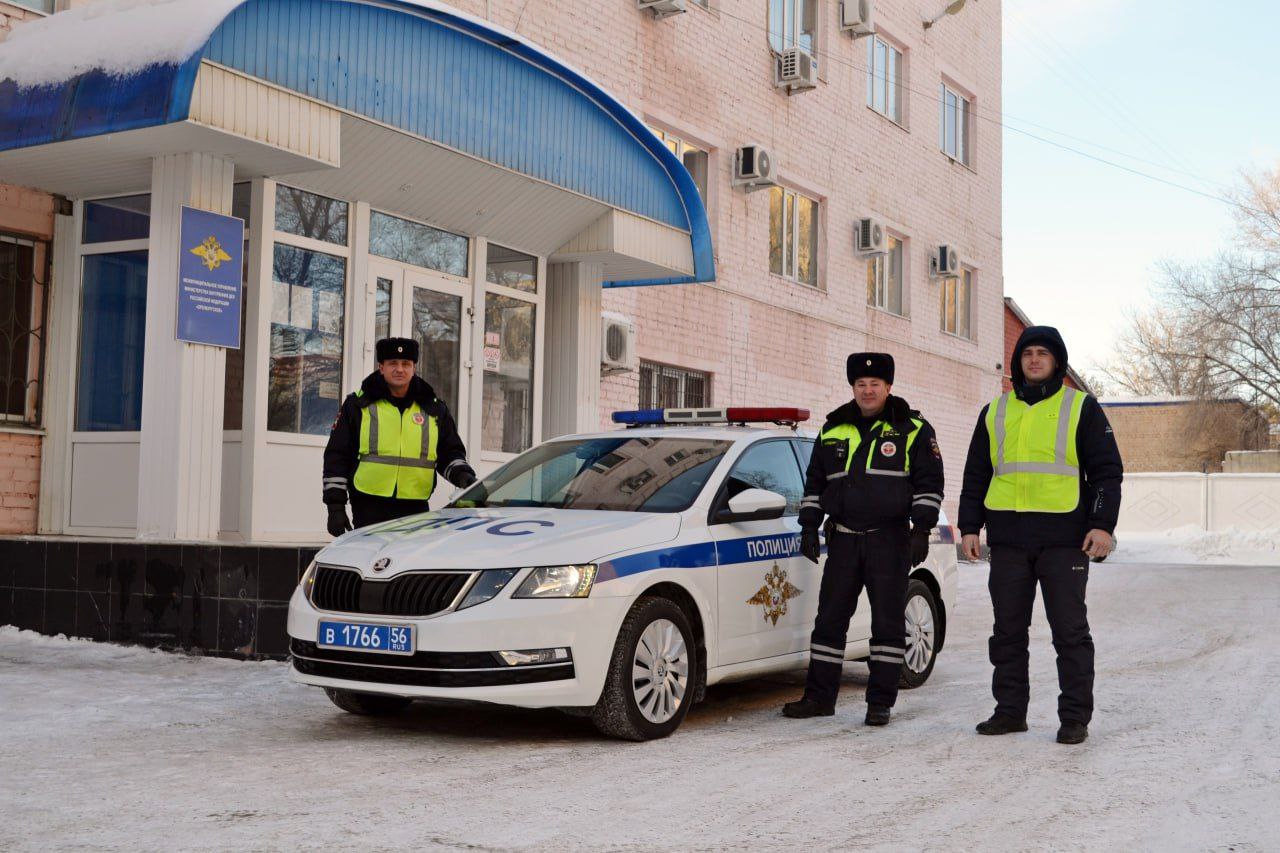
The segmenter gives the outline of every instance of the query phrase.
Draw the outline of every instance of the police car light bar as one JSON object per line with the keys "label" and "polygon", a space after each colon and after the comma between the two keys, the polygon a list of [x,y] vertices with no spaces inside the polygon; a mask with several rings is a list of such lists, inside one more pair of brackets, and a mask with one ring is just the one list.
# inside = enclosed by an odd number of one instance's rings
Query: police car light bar
{"label": "police car light bar", "polygon": [[808,409],[794,407],[730,407],[724,408],[653,409],[620,411],[612,413],[612,421],[629,426],[730,423],[734,424],[757,423],[773,423],[793,426],[810,418]]}

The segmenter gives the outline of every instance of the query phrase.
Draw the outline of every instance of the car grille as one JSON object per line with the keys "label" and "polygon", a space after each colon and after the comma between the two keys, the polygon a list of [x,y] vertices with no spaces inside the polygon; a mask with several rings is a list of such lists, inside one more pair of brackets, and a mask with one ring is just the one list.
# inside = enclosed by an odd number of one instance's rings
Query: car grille
{"label": "car grille", "polygon": [[328,566],[318,566],[311,592],[311,601],[318,609],[337,612],[410,617],[430,616],[448,608],[471,577],[469,572],[414,572],[403,574],[385,581],[365,580],[358,571]]}

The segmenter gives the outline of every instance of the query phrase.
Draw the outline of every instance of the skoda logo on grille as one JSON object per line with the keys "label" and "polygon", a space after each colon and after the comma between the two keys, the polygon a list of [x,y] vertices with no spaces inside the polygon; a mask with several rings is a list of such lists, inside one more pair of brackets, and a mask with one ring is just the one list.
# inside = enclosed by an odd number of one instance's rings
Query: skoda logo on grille
{"label": "skoda logo on grille", "polygon": [[377,559],[372,566],[373,571],[380,572],[389,567],[391,562],[390,558],[384,558]]}

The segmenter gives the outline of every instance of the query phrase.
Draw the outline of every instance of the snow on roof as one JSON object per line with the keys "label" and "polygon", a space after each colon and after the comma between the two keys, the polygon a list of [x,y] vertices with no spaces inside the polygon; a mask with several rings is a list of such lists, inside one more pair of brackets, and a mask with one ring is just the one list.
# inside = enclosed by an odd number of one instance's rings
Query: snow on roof
{"label": "snow on roof", "polygon": [[1139,406],[1178,405],[1198,402],[1217,403],[1238,403],[1242,402],[1239,398],[1233,397],[1202,401],[1195,397],[1191,396],[1161,395],[1152,395],[1148,396],[1110,397],[1098,400],[1102,406]]}
{"label": "snow on roof", "polygon": [[127,76],[152,65],[180,63],[200,50],[220,23],[245,0],[100,0],[89,4],[15,27],[5,41],[0,42],[0,79],[12,79],[21,87],[52,85],[98,69],[112,75]]}

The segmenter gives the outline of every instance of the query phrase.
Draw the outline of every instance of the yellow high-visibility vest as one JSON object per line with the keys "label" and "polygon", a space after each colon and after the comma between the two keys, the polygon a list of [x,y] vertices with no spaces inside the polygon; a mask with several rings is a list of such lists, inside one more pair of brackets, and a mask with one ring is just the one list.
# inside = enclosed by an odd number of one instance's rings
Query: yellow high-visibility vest
{"label": "yellow high-visibility vest", "polygon": [[1076,509],[1080,499],[1080,472],[1076,438],[1085,394],[1064,385],[1055,395],[1030,406],[1008,391],[989,404],[985,420],[994,472],[983,502],[987,509],[1003,511],[1066,513]]}
{"label": "yellow high-visibility vest", "polygon": [[362,409],[357,466],[353,482],[354,487],[362,493],[385,497],[395,496],[403,499],[426,500],[434,489],[438,431],[437,418],[428,415],[414,402],[402,412],[392,403],[383,399]]}
{"label": "yellow high-visibility vest", "polygon": [[[865,473],[869,475],[896,477],[909,477],[910,453],[923,422],[913,417],[910,421],[910,430],[905,436],[886,421],[876,420],[868,431],[872,441],[866,457]],[[854,424],[841,423],[822,432],[819,439],[820,445],[832,440],[846,442],[848,446],[844,472],[828,475],[829,481],[846,474],[850,471],[853,457],[862,440],[859,430]],[[876,452],[878,447],[883,448],[887,442],[892,448],[893,453]]]}

